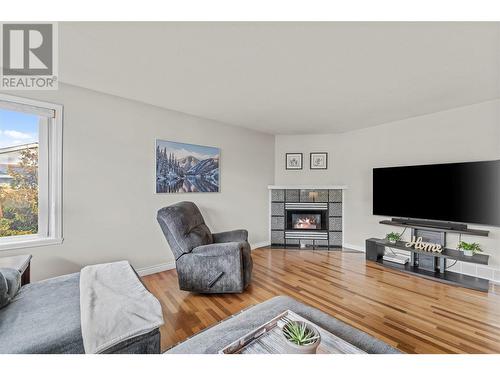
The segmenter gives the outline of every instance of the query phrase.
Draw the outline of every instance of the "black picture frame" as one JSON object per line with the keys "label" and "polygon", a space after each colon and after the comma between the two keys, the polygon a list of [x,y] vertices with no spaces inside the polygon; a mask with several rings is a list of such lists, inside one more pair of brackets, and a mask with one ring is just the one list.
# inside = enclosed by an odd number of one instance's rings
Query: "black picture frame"
{"label": "black picture frame", "polygon": [[[310,155],[310,169],[313,170],[324,170],[328,169],[328,153],[326,152],[311,152]],[[324,156],[325,160],[325,164],[324,167],[319,167],[313,166],[313,156],[316,156],[314,155],[319,155]]]}
{"label": "black picture frame", "polygon": [[[303,153],[286,153],[285,156],[285,166],[286,170],[302,170],[303,168]],[[289,156],[294,156],[292,155],[298,156],[300,160],[300,167],[289,167],[289,165],[288,160]]]}

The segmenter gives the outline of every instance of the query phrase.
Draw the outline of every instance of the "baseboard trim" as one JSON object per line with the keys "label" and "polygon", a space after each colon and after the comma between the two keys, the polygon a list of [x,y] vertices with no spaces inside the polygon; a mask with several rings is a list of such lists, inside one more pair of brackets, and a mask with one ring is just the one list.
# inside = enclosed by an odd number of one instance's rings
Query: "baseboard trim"
{"label": "baseboard trim", "polygon": [[[169,262],[141,268],[135,270],[139,275],[140,276],[144,276],[169,270],[174,269],[176,268],[175,263],[175,261],[171,261]],[[255,243],[250,245],[252,250],[259,248],[264,247],[270,246],[270,242],[266,241],[262,242]]]}
{"label": "baseboard trim", "polygon": [[358,251],[362,252],[366,252],[365,247],[356,245],[345,243],[343,245],[344,248]]}
{"label": "baseboard trim", "polygon": [[138,269],[136,269],[136,271],[139,275],[140,276],[144,276],[161,272],[169,270],[174,269],[176,268],[175,263],[176,262],[172,260],[172,261],[165,263],[155,265]]}
{"label": "baseboard trim", "polygon": [[[458,264],[458,267],[453,267],[456,269],[451,269],[452,271],[473,276],[480,277],[488,279],[493,283],[500,284],[500,269],[495,268],[491,267],[480,266],[474,267],[474,272],[464,272],[461,268],[461,264]],[[138,269],[135,270],[140,276],[144,276],[169,270],[176,268],[175,261],[172,261],[165,263],[155,265]],[[365,247],[355,245],[344,243],[343,248],[354,250],[362,252],[365,252]],[[265,241],[251,244],[251,249],[253,250],[258,248],[270,246],[270,242]],[[485,269],[491,271],[491,275],[479,274],[481,273],[480,268],[482,268],[484,273]]]}
{"label": "baseboard trim", "polygon": [[252,250],[259,248],[264,247],[270,246],[270,242],[268,241],[263,241],[265,242],[260,242],[252,244],[250,244]]}

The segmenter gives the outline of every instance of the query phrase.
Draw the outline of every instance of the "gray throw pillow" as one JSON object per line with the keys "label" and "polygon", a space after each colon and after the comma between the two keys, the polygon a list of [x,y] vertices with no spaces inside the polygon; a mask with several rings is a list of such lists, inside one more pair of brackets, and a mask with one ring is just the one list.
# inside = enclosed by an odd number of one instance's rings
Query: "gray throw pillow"
{"label": "gray throw pillow", "polygon": [[0,308],[2,308],[9,304],[12,299],[18,292],[21,286],[21,275],[18,270],[10,268],[0,268]]}

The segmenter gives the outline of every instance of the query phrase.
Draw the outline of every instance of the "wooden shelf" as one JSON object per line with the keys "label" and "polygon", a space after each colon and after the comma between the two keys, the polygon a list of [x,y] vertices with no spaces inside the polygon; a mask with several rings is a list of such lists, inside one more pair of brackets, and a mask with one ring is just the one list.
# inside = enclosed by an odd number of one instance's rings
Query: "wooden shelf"
{"label": "wooden shelf", "polygon": [[[489,256],[484,254],[478,254],[468,257],[464,256],[461,252],[454,249],[444,249],[442,253],[437,253],[418,250],[405,246],[406,242],[399,241],[395,244],[390,243],[384,239],[371,238],[366,240],[366,260],[370,261],[408,273],[445,283],[455,285],[459,285],[464,287],[487,292],[489,283],[488,280],[446,270],[446,259],[458,260],[464,262],[479,264],[488,264]],[[406,264],[400,264],[383,259],[386,247],[412,252],[411,261]],[[417,266],[423,255],[430,257],[435,261],[433,269],[426,266]],[[439,259],[439,265],[436,263]]]}
{"label": "wooden shelf", "polygon": [[402,272],[413,274],[417,274],[418,276],[452,285],[460,286],[485,292],[488,292],[489,286],[489,282],[488,280],[454,272],[446,271],[443,273],[431,271],[412,266],[408,263],[404,265],[388,261],[384,261],[383,259],[377,259],[376,262],[387,267],[396,269]]}
{"label": "wooden shelf", "polygon": [[383,220],[378,223],[382,224],[400,227],[412,228],[426,230],[433,230],[441,232],[454,233],[466,234],[467,235],[482,236],[486,237],[489,235],[489,231],[485,230],[469,229],[463,230],[459,230],[443,228],[431,226],[420,225],[406,224],[397,222],[390,220]]}
{"label": "wooden shelf", "polygon": [[450,259],[465,262],[478,264],[487,265],[489,260],[489,255],[483,254],[476,254],[472,256],[467,256],[463,255],[463,252],[455,249],[445,248],[443,249],[442,253],[417,250],[412,247],[406,247],[406,242],[402,241],[399,241],[393,244],[388,241],[384,239],[371,239],[379,245],[396,249],[408,251],[420,254],[428,255]]}

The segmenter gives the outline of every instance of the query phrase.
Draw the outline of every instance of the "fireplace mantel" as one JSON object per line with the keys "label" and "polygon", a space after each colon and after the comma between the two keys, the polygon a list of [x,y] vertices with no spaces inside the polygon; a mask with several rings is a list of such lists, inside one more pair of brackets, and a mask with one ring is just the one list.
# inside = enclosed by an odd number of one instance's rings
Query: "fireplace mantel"
{"label": "fireplace mantel", "polygon": [[348,187],[344,185],[268,185],[268,189],[270,190],[285,189],[290,189],[311,190],[344,190],[348,189]]}

